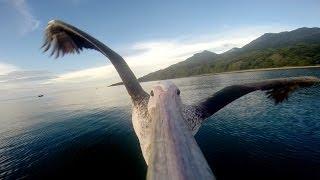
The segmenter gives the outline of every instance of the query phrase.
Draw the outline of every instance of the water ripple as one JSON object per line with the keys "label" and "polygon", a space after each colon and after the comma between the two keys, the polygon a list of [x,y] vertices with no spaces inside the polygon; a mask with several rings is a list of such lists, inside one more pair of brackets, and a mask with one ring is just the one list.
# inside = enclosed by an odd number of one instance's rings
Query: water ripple
{"label": "water ripple", "polygon": [[[124,87],[120,86],[111,88],[103,87],[61,92],[54,94],[47,94],[44,98],[38,99],[28,98],[14,99],[0,104],[0,112],[3,116],[0,120],[0,179],[50,179],[73,178],[78,177],[92,179],[101,176],[108,178],[116,175],[118,178],[145,179],[146,168],[137,139],[132,128],[130,102],[127,95],[118,96],[126,93]],[[220,179],[288,179],[320,179],[320,85],[312,88],[299,90],[292,95],[288,102],[276,106],[260,92],[255,92],[241,98],[221,110],[205,122],[196,136],[197,141],[216,176]],[[270,72],[252,72],[237,74],[228,74],[177,79],[173,80],[180,88],[183,101],[189,104],[199,101],[209,96],[226,86],[243,82],[250,82],[263,79],[304,75],[311,75],[320,77],[319,69],[305,70],[298,70],[286,70]],[[144,83],[144,88],[149,89],[152,83]]]}

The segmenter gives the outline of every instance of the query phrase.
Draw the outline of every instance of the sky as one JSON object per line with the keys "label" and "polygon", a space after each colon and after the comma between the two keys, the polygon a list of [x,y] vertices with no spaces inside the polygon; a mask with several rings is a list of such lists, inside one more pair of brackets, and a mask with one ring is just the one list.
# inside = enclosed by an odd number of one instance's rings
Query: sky
{"label": "sky", "polygon": [[124,57],[135,74],[139,77],[183,60],[203,50],[209,50],[216,53],[222,53],[234,47],[241,47],[265,33],[274,32],[288,31],[301,27],[320,27],[320,0],[271,0],[267,1],[195,0],[176,1],[168,0],[126,0],[107,0],[103,1],[87,0],[62,0],[50,1],[28,0],[0,0],[0,89],[20,88],[30,86],[40,85],[65,84],[103,82],[108,85],[120,80],[114,68],[104,56],[92,50],[86,50],[78,55],[67,55],[62,58],[56,59],[42,53],[40,48],[43,42],[43,33],[48,21],[55,19],[63,20],[87,32],[106,44]]}

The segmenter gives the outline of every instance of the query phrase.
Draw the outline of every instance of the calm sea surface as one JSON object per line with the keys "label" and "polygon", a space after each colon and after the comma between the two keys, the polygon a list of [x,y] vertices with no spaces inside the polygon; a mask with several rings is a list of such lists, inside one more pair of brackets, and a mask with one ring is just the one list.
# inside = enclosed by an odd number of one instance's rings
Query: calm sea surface
{"label": "calm sea surface", "polygon": [[[130,100],[123,86],[115,87],[100,84],[96,86],[81,88],[69,88],[64,90],[41,92],[34,90],[30,91],[26,94],[9,97],[10,92],[2,92],[0,99],[0,179],[51,179],[74,178],[96,178],[100,177],[107,179],[117,178],[144,179],[147,169],[141,153],[139,145],[131,124],[131,109]],[[292,94],[288,101],[276,106],[261,92],[255,92],[241,98],[226,107],[207,120],[195,137],[213,171],[218,179],[280,179],[320,179],[320,85],[311,88],[299,90]],[[297,70],[284,70],[217,75],[176,79],[172,81],[180,88],[183,101],[187,104],[195,103],[211,95],[226,86],[241,83],[272,78],[310,75],[320,77],[320,69],[301,69]],[[154,82],[143,83],[144,88],[149,91]],[[38,93],[43,93],[45,97],[37,98]]]}

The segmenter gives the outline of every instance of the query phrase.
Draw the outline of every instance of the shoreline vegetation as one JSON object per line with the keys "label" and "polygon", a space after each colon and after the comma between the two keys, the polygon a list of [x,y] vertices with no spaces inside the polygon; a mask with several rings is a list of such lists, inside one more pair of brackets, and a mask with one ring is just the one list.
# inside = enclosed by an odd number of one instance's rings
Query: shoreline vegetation
{"label": "shoreline vegetation", "polygon": [[[254,71],[267,71],[285,69],[309,68],[320,67],[320,28],[315,27],[313,28],[302,27],[295,30],[276,33],[266,33],[240,48],[233,48],[223,53],[219,54],[206,50],[195,54],[185,60],[172,65],[168,67],[148,74],[138,78],[138,82],[144,82],[180,78],[198,76],[227,73],[240,73]],[[109,86],[121,85],[123,82],[119,82]]]}
{"label": "shoreline vegetation", "polygon": [[[320,70],[320,65],[315,65],[313,66],[288,66],[273,68],[265,68],[251,69],[243,70],[231,71],[215,73],[209,73],[197,75],[189,76],[185,77],[181,77],[173,78],[174,79],[186,78],[193,77],[212,76],[211,75],[231,74],[240,73],[252,72],[267,71],[285,70],[296,69],[312,69],[319,68]],[[109,87],[115,86],[122,85],[122,82],[118,82],[120,83],[115,83],[108,86]],[[151,80],[149,81],[138,81],[141,82],[145,82],[158,81],[162,81],[160,80]]]}

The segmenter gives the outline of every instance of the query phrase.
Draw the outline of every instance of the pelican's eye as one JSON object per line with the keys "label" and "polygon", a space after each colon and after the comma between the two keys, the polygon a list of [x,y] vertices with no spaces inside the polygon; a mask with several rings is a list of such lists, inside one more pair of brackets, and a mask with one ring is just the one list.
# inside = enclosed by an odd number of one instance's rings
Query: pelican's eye
{"label": "pelican's eye", "polygon": [[181,90],[177,89],[177,95],[180,95],[180,91]]}
{"label": "pelican's eye", "polygon": [[153,90],[151,90],[150,95],[153,96],[154,96],[154,94]]}

